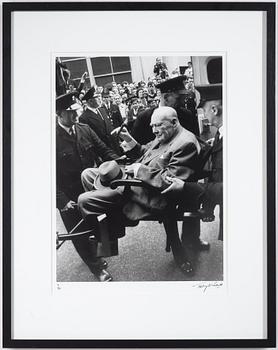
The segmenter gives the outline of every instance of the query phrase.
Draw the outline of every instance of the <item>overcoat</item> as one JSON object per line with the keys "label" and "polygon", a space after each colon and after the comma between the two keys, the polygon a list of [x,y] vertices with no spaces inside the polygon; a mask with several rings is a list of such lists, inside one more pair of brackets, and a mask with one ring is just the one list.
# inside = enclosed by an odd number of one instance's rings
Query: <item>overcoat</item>
{"label": "overcoat", "polygon": [[113,130],[113,126],[104,109],[103,108],[99,108],[99,110],[101,114],[101,116],[94,112],[88,108],[82,113],[82,114],[79,119],[81,123],[84,123],[90,126],[90,127],[97,135],[106,145],[114,150],[117,154],[121,154],[121,151],[117,140],[115,136],[111,135],[111,131]]}
{"label": "overcoat", "polygon": [[159,193],[170,185],[165,176],[176,177],[188,182],[194,175],[195,171],[198,167],[199,155],[201,148],[194,134],[182,128],[181,127],[176,136],[172,138],[169,142],[160,145],[156,139],[145,146],[137,144],[131,151],[127,152],[128,156],[134,159],[141,164],[137,173],[137,178],[141,180],[150,187],[148,189],[133,187],[128,194],[128,200],[123,209],[124,213],[129,219],[138,220],[148,216],[150,214],[155,214],[159,213],[166,208],[167,204],[165,197]]}
{"label": "overcoat", "polygon": [[212,164],[211,171],[212,169],[211,175],[209,179],[210,182],[223,182],[223,138],[217,140],[216,141],[213,145],[211,153],[211,166]]}
{"label": "overcoat", "polygon": [[69,200],[77,201],[78,195],[84,192],[81,182],[81,172],[88,167],[94,167],[100,165],[101,161],[106,160],[112,160],[118,158],[117,154],[106,146],[99,138],[93,130],[87,125],[79,123],[75,124],[75,136],[69,135],[57,122],[56,127],[56,165],[57,207],[61,209],[69,202]]}

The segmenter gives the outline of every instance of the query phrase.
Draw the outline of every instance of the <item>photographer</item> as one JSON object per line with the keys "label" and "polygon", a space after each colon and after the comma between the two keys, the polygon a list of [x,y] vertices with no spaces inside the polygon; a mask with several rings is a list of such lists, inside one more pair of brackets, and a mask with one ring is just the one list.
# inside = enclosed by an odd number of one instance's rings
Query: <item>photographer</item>
{"label": "photographer", "polygon": [[156,77],[159,77],[161,79],[165,79],[169,77],[168,70],[166,64],[162,62],[163,61],[159,58],[156,58],[156,65],[155,63],[153,71],[156,75]]}

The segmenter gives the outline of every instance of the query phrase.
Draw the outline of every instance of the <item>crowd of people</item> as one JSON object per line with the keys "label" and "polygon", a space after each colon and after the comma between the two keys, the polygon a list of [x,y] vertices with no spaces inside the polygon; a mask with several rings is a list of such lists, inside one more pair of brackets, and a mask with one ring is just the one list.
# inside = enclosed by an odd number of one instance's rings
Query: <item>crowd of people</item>
{"label": "crowd of people", "polygon": [[[190,202],[191,208],[198,209],[200,205],[204,221],[214,220],[214,209],[217,204],[222,205],[222,84],[196,88],[201,95],[200,103],[211,125],[215,126],[219,132],[211,145],[200,139],[194,86],[189,78],[190,73],[173,77],[169,77],[166,65],[157,61],[154,70],[155,75],[146,82],[130,83],[125,81],[120,84],[112,82],[103,86],[94,86],[84,90],[87,73],[83,75],[77,88],[66,84],[63,93],[56,97],[57,130],[56,137],[57,201],[57,207],[64,212],[74,213],[96,227],[96,246],[101,242],[101,230],[96,217],[107,215],[107,243],[109,253],[100,253],[101,249],[92,250],[87,240],[75,239],[73,243],[80,256],[100,281],[110,281],[113,277],[106,271],[107,263],[98,256],[118,255],[118,239],[124,236],[126,224],[137,225],[138,221],[151,214],[165,215],[163,221],[167,238],[168,246],[172,251],[175,262],[182,271],[187,274],[192,272],[192,265],[185,253],[180,240],[174,213],[177,198],[184,204]],[[115,190],[110,189],[110,181],[124,177],[140,179],[148,188],[132,188],[127,191]],[[208,184],[204,185],[197,182],[203,158],[209,154],[212,158],[212,169]],[[200,232],[188,229],[189,242],[199,249],[209,249],[209,244],[200,238]],[[119,166],[127,156],[133,162],[124,168]],[[221,219],[219,238],[222,239],[222,223]]]}
{"label": "crowd of people", "polygon": [[[95,95],[98,99],[98,107],[104,108],[114,128],[124,123],[127,125],[129,130],[131,130],[138,115],[142,112],[149,108],[155,108],[159,106],[161,93],[157,86],[168,79],[179,76],[181,73],[173,71],[170,76],[166,64],[162,62],[160,58],[157,58],[153,71],[154,75],[149,77],[147,81],[132,82],[124,81],[118,83],[114,81],[103,86],[95,86]],[[87,102],[84,96],[90,88],[85,82],[88,75],[87,71],[83,74],[77,87],[75,81],[70,79],[70,72],[65,65],[57,61],[56,95],[59,96],[65,93],[74,92],[78,92],[78,97],[82,104],[81,112],[87,109]],[[193,77],[191,62],[188,62],[187,70],[183,71],[183,76],[185,79],[185,86],[187,90],[187,94],[184,107],[195,111],[195,99]],[[62,79],[60,71],[62,68],[63,74]]]}

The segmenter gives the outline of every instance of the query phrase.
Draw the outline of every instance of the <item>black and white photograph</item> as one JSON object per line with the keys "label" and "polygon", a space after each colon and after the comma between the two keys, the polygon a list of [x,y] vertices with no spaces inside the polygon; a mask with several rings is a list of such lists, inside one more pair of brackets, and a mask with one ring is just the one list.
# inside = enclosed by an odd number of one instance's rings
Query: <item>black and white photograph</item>
{"label": "black and white photograph", "polygon": [[223,53],[213,55],[145,56],[87,56],[81,57],[69,55],[55,57],[56,134],[56,265],[56,282],[177,281],[215,281],[220,287],[223,280],[223,159],[223,138],[225,119],[223,104]]}
{"label": "black and white photograph", "polygon": [[3,329],[3,347],[11,348],[247,348],[276,346],[276,284],[275,127],[275,4],[258,2],[89,2],[20,2],[3,3]]}

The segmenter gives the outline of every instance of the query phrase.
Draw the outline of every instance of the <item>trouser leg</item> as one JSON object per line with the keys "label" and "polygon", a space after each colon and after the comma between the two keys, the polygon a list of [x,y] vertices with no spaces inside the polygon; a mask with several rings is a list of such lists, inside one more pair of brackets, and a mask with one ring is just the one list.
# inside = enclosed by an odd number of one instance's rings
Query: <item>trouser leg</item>
{"label": "trouser leg", "polygon": [[[181,208],[185,211],[191,211],[195,212],[200,208],[200,204],[204,197],[205,190],[205,186],[201,183],[191,183],[189,182],[185,184],[184,189],[183,198],[180,198],[180,204]],[[182,227],[182,241],[198,242],[200,235],[200,218],[193,218],[187,217],[189,218],[184,219]]]}
{"label": "trouser leg", "polygon": [[169,209],[168,212],[163,222],[167,238],[168,243],[171,247],[174,258],[174,259],[178,265],[182,264],[186,259],[187,261],[185,254],[179,235],[177,222],[174,218],[169,212]]}
{"label": "trouser leg", "polygon": [[94,183],[95,179],[98,174],[98,168],[88,168],[84,170],[83,171],[81,174],[81,182],[83,187],[86,192],[89,191],[94,190]]}
{"label": "trouser leg", "polygon": [[80,195],[78,199],[78,205],[81,213],[84,218],[94,217],[95,218],[100,218],[105,213],[107,217],[100,221],[99,220],[97,225],[98,231],[98,238],[101,243],[107,238],[103,239],[106,232],[111,246],[111,255],[117,255],[117,240],[125,235],[125,227],[123,223],[124,219],[122,211],[123,201],[122,194],[115,190],[106,189],[108,190],[98,190],[94,191],[86,192]]}

